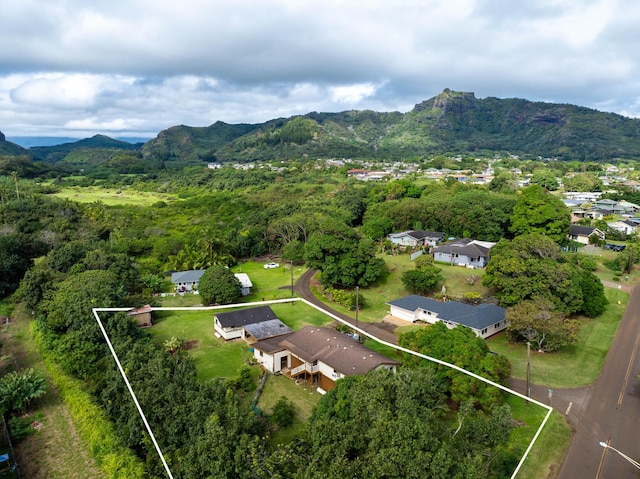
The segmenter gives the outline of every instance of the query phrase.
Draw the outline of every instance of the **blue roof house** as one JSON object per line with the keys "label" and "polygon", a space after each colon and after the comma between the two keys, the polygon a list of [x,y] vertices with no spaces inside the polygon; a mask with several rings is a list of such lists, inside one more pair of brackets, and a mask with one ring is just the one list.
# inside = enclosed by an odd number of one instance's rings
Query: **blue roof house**
{"label": "blue roof house", "polygon": [[505,317],[506,309],[489,303],[475,306],[453,301],[442,302],[417,295],[410,295],[387,303],[390,307],[389,315],[410,322],[426,322],[432,324],[442,320],[450,329],[460,325],[472,329],[478,337],[486,338],[506,329],[508,323]]}

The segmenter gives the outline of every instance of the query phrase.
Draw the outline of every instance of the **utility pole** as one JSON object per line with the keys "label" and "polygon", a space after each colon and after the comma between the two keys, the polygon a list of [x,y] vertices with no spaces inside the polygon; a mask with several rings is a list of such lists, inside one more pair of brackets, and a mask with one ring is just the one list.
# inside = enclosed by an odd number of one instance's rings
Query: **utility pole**
{"label": "utility pole", "polygon": [[359,286],[356,286],[356,298],[355,317],[355,323],[357,329],[358,327],[358,322],[359,302]]}
{"label": "utility pole", "polygon": [[526,377],[527,393],[527,397],[530,398],[530,342],[527,342],[527,358]]}
{"label": "utility pole", "polygon": [[[293,261],[292,259],[290,263],[291,275],[291,297],[293,300],[294,296],[294,276],[293,265]],[[292,300],[292,305],[294,304]]]}

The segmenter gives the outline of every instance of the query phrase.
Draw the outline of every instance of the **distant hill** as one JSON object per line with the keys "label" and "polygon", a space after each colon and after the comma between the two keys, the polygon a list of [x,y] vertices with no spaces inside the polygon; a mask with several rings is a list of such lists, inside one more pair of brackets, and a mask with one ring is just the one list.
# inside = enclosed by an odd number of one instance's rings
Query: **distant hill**
{"label": "distant hill", "polygon": [[178,126],[163,131],[143,146],[142,154],[164,160],[248,161],[305,157],[333,157],[406,159],[443,153],[507,152],[520,155],[555,157],[569,160],[592,161],[620,158],[640,159],[640,120],[573,105],[536,102],[520,99],[477,98],[471,92],[457,92],[445,89],[442,93],[417,105],[407,113],[394,112],[348,111],[337,113],[311,113],[286,119],[278,119],[259,124],[230,125],[220,122],[205,128]]}
{"label": "distant hill", "polygon": [[[57,146],[66,143],[73,143],[78,141],[79,138],[51,136],[13,136],[8,139],[24,148],[43,147]],[[132,144],[136,144],[140,146],[149,140],[149,137],[115,137],[116,140],[120,140]]]}
{"label": "distant hill", "polygon": [[6,155],[9,156],[31,156],[30,152],[26,149],[12,142],[6,140],[5,135],[0,131],[0,156]]}
{"label": "distant hill", "polygon": [[[97,151],[100,150],[99,156],[104,157],[109,155],[104,153],[104,150],[111,151],[116,150],[136,151],[140,149],[141,145],[118,140],[109,137],[104,135],[96,135],[90,138],[52,146],[47,146],[33,147],[29,150],[36,159],[50,163],[56,163],[65,159],[71,152],[75,152],[77,157],[77,151],[85,151],[89,157]],[[76,158],[75,162],[79,161]],[[86,162],[91,164],[91,161]]]}

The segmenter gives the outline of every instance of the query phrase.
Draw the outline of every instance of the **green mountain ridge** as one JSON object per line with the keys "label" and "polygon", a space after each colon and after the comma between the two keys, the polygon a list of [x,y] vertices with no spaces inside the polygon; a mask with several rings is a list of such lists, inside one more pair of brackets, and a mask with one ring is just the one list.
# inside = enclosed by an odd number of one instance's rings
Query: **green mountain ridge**
{"label": "green mountain ridge", "polygon": [[[164,131],[143,146],[143,155],[162,153],[165,158],[234,161],[274,160],[305,157],[314,158],[342,157],[355,158],[406,159],[446,153],[472,153],[486,151],[501,151],[519,155],[539,156],[582,161],[607,160],[618,158],[640,159],[640,120],[573,105],[537,102],[517,98],[503,99],[492,97],[478,100],[472,92],[457,92],[445,89],[442,93],[417,105],[409,112],[346,111],[337,113],[312,113],[253,125],[230,125],[218,123],[204,129],[181,126]],[[221,137],[222,125],[229,134]]]}
{"label": "green mountain ridge", "polygon": [[298,158],[357,158],[395,160],[409,160],[441,154],[489,154],[493,152],[504,152],[528,158],[551,157],[566,160],[595,161],[619,158],[640,159],[640,120],[575,105],[538,102],[517,98],[501,99],[494,97],[479,99],[471,92],[458,92],[446,89],[439,94],[414,106],[410,112],[377,112],[369,110],[353,110],[334,113],[310,113],[253,124],[230,124],[219,121],[207,127],[174,126],[158,133],[157,137],[143,144],[133,144],[101,135],[79,141],[48,147],[23,148],[9,141],[0,132],[0,155],[24,155],[49,163],[66,163],[94,165],[121,159],[124,152],[142,158],[145,164],[162,164],[166,161],[199,164],[205,161],[234,162],[268,161]]}

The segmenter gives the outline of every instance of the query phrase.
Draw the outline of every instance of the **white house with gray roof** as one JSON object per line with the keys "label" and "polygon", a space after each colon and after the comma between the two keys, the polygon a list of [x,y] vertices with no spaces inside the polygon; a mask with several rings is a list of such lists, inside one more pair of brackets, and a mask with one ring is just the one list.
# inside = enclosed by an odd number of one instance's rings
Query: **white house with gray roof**
{"label": "white house with gray roof", "polygon": [[433,250],[434,257],[434,261],[439,262],[448,263],[452,265],[463,266],[470,268],[484,268],[487,264],[489,260],[489,253],[491,249],[497,243],[467,239],[459,239],[444,245],[438,246]]}
{"label": "white house with gray roof", "polygon": [[478,337],[486,338],[506,329],[508,323],[505,317],[506,309],[492,304],[482,304],[475,306],[453,301],[443,302],[417,295],[410,295],[387,303],[390,307],[389,315],[412,323],[419,322],[425,322],[433,324],[441,320],[450,329],[460,325],[472,329]]}

